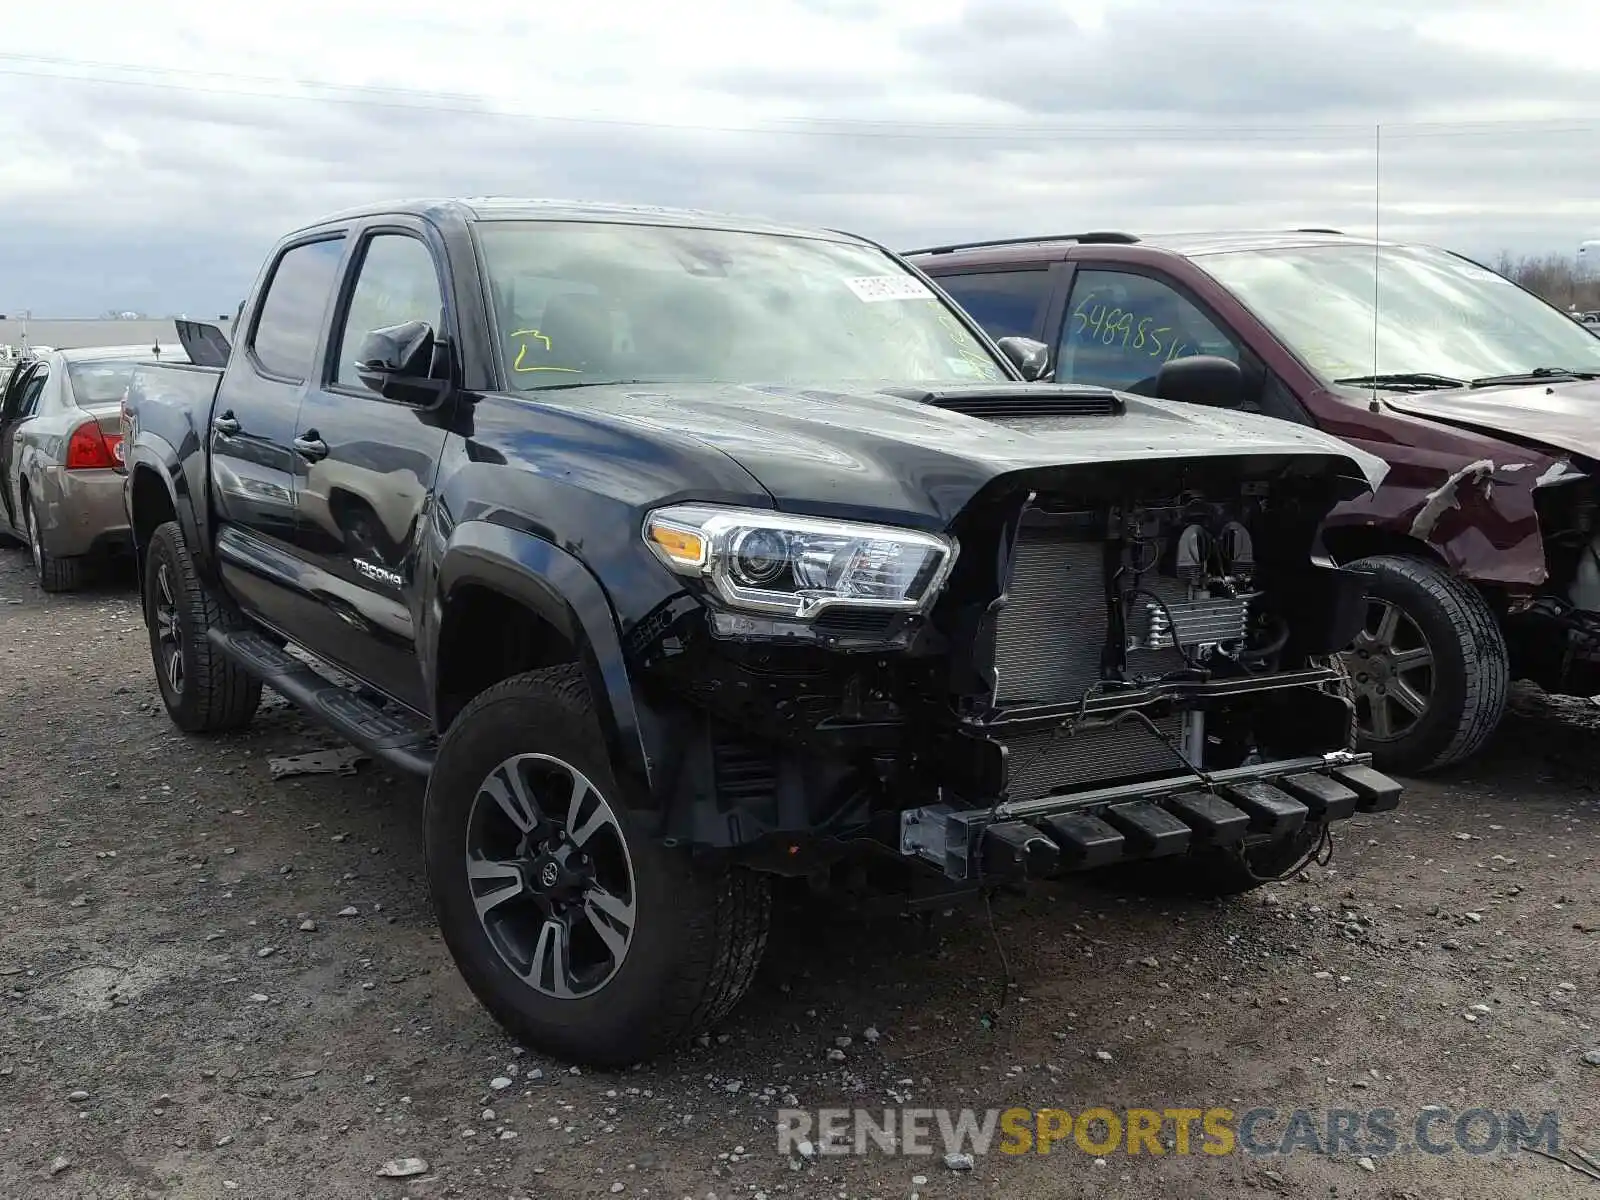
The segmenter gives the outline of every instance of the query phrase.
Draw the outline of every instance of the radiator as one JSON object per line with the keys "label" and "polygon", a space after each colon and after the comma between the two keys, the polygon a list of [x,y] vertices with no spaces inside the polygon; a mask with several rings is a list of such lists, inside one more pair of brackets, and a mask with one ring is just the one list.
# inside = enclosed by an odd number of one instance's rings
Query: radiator
{"label": "radiator", "polygon": [[1107,624],[1102,542],[1066,540],[1058,531],[1024,530],[1019,538],[1006,602],[997,616],[995,662],[998,675],[996,702],[1001,705],[1059,702],[1077,698],[1101,677],[1101,661]]}
{"label": "radiator", "polygon": [[[1006,706],[1077,701],[1099,680],[1107,630],[1104,543],[1066,538],[1060,530],[1024,529],[1019,538],[1006,603],[997,615],[995,657],[997,676],[996,704]],[[1183,770],[1182,761],[1142,723],[1130,719],[1112,729],[1084,729],[1071,736],[1046,732],[1007,738],[1011,798],[1031,798],[1068,787]],[[1125,664],[1129,676],[1158,675],[1183,668],[1183,658],[1161,631],[1161,619],[1152,630],[1142,599],[1134,601],[1141,647],[1126,651]],[[1178,581],[1148,573],[1139,585],[1166,603],[1184,638],[1198,623],[1209,627],[1226,619],[1226,614],[1188,610],[1186,588]],[[1155,722],[1176,744],[1183,746],[1183,717],[1175,715]]]}

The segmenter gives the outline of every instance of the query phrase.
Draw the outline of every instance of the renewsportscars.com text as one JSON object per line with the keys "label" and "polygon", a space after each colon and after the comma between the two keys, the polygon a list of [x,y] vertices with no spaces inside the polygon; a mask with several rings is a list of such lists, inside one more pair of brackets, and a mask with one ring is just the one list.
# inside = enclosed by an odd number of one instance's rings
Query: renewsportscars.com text
{"label": "renewsportscars.com text", "polygon": [[1403,1153],[1485,1155],[1530,1145],[1554,1152],[1561,1147],[1558,1115],[1476,1107],[1458,1110],[1431,1104],[1411,1114],[1388,1108],[1312,1110],[1259,1107],[1241,1111],[1223,1107],[1036,1109],[1017,1107],[985,1110],[920,1108],[781,1110],[778,1115],[778,1153],[785,1155],[955,1155],[1079,1153],[1099,1157],[1114,1155],[1235,1155],[1348,1154],[1377,1157]]}

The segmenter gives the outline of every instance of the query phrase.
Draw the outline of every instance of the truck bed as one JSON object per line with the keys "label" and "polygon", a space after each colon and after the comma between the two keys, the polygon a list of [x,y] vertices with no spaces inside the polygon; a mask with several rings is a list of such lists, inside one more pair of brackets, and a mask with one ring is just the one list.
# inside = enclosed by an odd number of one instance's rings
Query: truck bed
{"label": "truck bed", "polygon": [[124,406],[131,412],[137,412],[140,423],[157,432],[163,432],[166,420],[178,414],[194,414],[190,419],[197,425],[204,425],[209,419],[212,405],[223,374],[223,368],[171,363],[153,363],[139,366],[131,378]]}

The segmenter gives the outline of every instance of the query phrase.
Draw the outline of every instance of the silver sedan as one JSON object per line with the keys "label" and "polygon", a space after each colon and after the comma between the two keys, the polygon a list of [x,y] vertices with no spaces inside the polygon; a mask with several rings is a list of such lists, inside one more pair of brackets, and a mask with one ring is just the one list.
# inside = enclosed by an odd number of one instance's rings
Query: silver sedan
{"label": "silver sedan", "polygon": [[[41,587],[53,593],[78,587],[87,565],[130,548],[129,528],[122,498],[120,404],[135,364],[157,360],[157,349],[146,345],[55,350],[17,365],[0,396],[0,535],[7,534],[29,546]],[[188,361],[180,346],[160,347],[159,361]]]}

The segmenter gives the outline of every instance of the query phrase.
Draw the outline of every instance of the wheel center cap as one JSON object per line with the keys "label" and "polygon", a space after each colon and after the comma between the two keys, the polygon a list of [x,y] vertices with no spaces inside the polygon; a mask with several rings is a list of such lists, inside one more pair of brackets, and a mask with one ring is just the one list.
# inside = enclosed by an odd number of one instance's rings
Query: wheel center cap
{"label": "wheel center cap", "polygon": [[525,885],[532,891],[548,899],[568,901],[577,899],[583,891],[584,877],[561,860],[561,856],[545,853],[536,857],[524,867]]}

